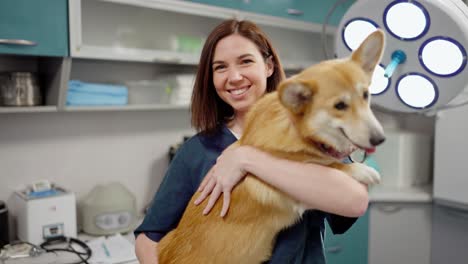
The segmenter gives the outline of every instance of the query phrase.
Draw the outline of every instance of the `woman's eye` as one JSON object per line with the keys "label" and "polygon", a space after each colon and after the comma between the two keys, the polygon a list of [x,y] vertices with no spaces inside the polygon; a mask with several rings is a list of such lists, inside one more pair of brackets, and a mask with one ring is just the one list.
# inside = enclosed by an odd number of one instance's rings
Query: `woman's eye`
{"label": "woman's eye", "polygon": [[253,62],[253,60],[249,59],[244,59],[246,60],[242,60],[242,64],[248,64]]}
{"label": "woman's eye", "polygon": [[218,71],[226,68],[225,67],[224,65],[218,65],[214,67],[214,71]]}
{"label": "woman's eye", "polygon": [[363,97],[366,101],[367,100],[369,96],[368,91],[366,91],[363,93]]}
{"label": "woman's eye", "polygon": [[342,102],[337,102],[339,103],[335,104],[334,108],[335,106],[335,109],[340,110],[345,110],[349,107],[348,106],[345,102],[340,101]]}

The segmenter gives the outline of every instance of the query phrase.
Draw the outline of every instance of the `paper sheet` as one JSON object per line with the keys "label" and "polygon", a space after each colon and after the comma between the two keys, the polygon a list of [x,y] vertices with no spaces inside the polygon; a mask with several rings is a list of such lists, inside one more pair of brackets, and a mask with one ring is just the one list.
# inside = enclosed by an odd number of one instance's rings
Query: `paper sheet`
{"label": "paper sheet", "polygon": [[123,263],[131,261],[135,261],[137,259],[134,250],[134,245],[121,235],[117,234],[106,238],[104,236],[88,241],[87,244],[92,250],[92,257],[87,261],[90,263],[96,264],[100,263],[105,264],[112,264]]}

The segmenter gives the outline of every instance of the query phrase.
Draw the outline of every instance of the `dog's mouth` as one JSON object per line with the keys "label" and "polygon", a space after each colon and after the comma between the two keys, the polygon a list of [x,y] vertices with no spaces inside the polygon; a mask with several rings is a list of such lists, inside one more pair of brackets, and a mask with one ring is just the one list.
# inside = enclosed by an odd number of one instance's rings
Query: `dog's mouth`
{"label": "dog's mouth", "polygon": [[340,151],[334,147],[325,143],[318,141],[312,140],[313,142],[320,151],[325,154],[339,160],[342,160],[349,156],[357,149],[361,149],[367,153],[369,154],[375,152],[375,147],[368,147],[360,146],[362,145],[356,143],[348,137],[343,128],[339,128],[340,131],[347,140],[351,143],[349,147],[344,151]]}
{"label": "dog's mouth", "polygon": [[364,150],[366,153],[370,154],[375,152],[375,147],[369,147],[371,148],[365,147],[364,147],[356,143],[348,137],[343,128],[339,127],[341,128],[339,128],[345,138],[352,144],[357,148]]}
{"label": "dog's mouth", "polygon": [[354,150],[355,149],[351,149],[347,151],[339,151],[333,147],[324,143],[316,142],[314,142],[315,144],[321,152],[336,159],[341,160],[342,160],[350,155]]}

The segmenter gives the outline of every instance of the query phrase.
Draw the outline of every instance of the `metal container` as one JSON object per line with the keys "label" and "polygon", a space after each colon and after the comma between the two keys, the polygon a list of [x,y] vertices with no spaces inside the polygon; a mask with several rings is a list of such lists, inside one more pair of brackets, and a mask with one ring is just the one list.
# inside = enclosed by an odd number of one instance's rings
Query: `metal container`
{"label": "metal container", "polygon": [[42,97],[36,74],[29,72],[4,72],[0,74],[0,104],[6,106],[33,106],[42,104]]}

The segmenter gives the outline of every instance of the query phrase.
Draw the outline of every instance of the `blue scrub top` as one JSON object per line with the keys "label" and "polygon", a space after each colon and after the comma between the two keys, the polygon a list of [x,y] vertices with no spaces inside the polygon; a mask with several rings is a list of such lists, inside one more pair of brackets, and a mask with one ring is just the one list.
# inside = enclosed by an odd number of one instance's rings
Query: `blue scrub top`
{"label": "blue scrub top", "polygon": [[[142,223],[135,231],[135,236],[143,232],[151,239],[157,242],[165,235],[176,227],[183,214],[188,203],[206,174],[215,163],[217,158],[225,148],[237,140],[226,126],[223,125],[212,135],[198,134],[189,139],[180,147],[171,163]],[[300,264],[320,264],[325,262],[323,243],[325,233],[324,220],[327,220],[334,234],[342,234],[352,226],[356,219],[329,214],[318,210],[307,210],[301,220],[296,224],[282,231],[278,234],[271,260],[264,263],[275,264],[285,264],[289,263]]]}

